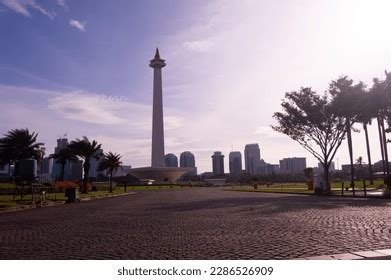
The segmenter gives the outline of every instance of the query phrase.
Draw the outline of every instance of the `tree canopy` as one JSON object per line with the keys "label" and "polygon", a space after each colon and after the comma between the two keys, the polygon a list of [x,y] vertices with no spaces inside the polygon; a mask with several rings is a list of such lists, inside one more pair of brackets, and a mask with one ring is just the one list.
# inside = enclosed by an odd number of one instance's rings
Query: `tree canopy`
{"label": "tree canopy", "polygon": [[328,171],[330,164],[333,159],[345,136],[346,132],[346,117],[340,115],[334,106],[326,92],[322,97],[308,87],[295,91],[286,93],[285,98],[282,102],[281,106],[283,111],[274,113],[273,117],[277,120],[278,125],[271,127],[275,130],[285,134],[300,144],[304,148],[317,158],[322,165],[325,171],[325,178],[327,186],[329,189],[328,175]]}

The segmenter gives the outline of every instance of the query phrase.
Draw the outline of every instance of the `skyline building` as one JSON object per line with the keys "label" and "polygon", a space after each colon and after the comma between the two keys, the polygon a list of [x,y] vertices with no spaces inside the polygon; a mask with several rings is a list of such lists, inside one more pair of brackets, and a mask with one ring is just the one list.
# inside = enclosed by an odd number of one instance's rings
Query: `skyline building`
{"label": "skyline building", "polygon": [[252,175],[256,175],[259,174],[259,169],[261,161],[260,150],[259,145],[256,143],[252,144],[246,144],[245,147],[244,155],[245,159],[245,170]]}
{"label": "skyline building", "polygon": [[224,173],[224,155],[219,151],[215,151],[213,155],[211,156],[212,160],[212,162],[213,174],[218,175],[223,175]]}
{"label": "skyline building", "polygon": [[241,152],[239,151],[233,151],[229,153],[229,170],[230,174],[236,175],[242,172],[242,159]]}
{"label": "skyline building", "polygon": [[70,180],[76,180],[74,181],[82,180],[83,176],[83,162],[82,160],[78,160],[74,162],[71,162],[71,169]]}
{"label": "skyline building", "polygon": [[7,164],[0,164],[0,176],[8,176],[10,173],[10,166]]}
{"label": "skyline building", "polygon": [[304,170],[306,167],[306,158],[298,157],[295,157],[291,158],[285,158],[279,161],[280,163],[280,172],[284,174],[289,174],[294,175],[299,174],[303,174]]}
{"label": "skyline building", "polygon": [[178,157],[172,153],[170,153],[165,155],[165,166],[168,167],[178,167]]}
{"label": "skyline building", "polygon": [[96,178],[94,179],[97,180],[98,176],[102,175],[105,173],[98,171],[98,167],[100,163],[104,157],[104,153],[103,149],[99,149],[99,151],[97,151],[95,155],[99,155],[100,153],[100,156],[98,156],[98,159],[94,158],[90,161],[90,168],[89,172],[88,177],[92,178]]}
{"label": "skyline building", "polygon": [[[334,162],[330,162],[329,168],[329,172],[333,172],[336,171],[335,164]],[[323,174],[324,173],[324,169],[322,164],[319,161],[318,165],[318,169],[317,169],[319,173]],[[350,165],[349,166],[350,168]]]}
{"label": "skyline building", "polygon": [[191,167],[195,168],[195,159],[194,154],[189,151],[185,151],[180,154],[180,167]]}
{"label": "skyline building", "polygon": [[[54,180],[60,180],[61,178],[61,174],[62,166],[55,160],[53,160],[53,162],[51,176]],[[68,146],[68,139],[64,137],[65,138],[61,138],[57,139],[57,145],[54,150],[54,154],[58,154],[60,151]],[[71,176],[71,162],[67,161],[64,168],[64,180],[70,180]]]}
{"label": "skyline building", "polygon": [[42,168],[41,175],[44,174],[50,174],[52,173],[53,165],[53,159],[48,157],[44,157],[43,160],[42,164]]}
{"label": "skyline building", "polygon": [[186,173],[192,175],[197,175],[197,168],[195,162],[195,158],[194,154],[189,151],[185,151],[180,154],[180,167],[183,168],[192,168],[192,171]]}

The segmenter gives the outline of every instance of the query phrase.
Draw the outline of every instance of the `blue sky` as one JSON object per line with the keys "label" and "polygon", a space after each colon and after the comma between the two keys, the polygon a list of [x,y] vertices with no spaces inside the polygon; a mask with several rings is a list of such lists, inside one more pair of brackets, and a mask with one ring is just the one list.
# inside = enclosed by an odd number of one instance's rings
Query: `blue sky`
{"label": "blue sky", "polygon": [[[41,141],[45,142],[49,153],[53,152],[56,138],[66,133],[70,139],[85,135],[102,143],[105,150],[121,153],[126,164],[144,166],[150,163],[152,72],[148,65],[157,45],[167,64],[163,76],[166,152],[178,154],[186,149],[194,152],[200,172],[211,170],[211,155],[214,150],[221,150],[226,156],[226,169],[228,154],[231,149],[243,151],[245,143],[259,143],[262,157],[268,162],[276,163],[284,156],[307,156],[309,166],[317,162],[297,144],[285,136],[271,130],[272,114],[280,109],[279,104],[285,92],[297,89],[301,86],[311,86],[322,94],[330,81],[343,73],[370,85],[373,76],[381,77],[383,71],[391,66],[391,40],[388,35],[388,15],[391,5],[388,1],[311,1],[307,0],[287,1],[233,1],[211,0],[177,1],[29,0],[0,0],[0,95],[2,107],[0,111],[0,134],[12,128],[27,127],[39,133]],[[363,133],[355,133],[354,140],[356,144],[355,157],[365,156],[365,145]],[[371,131],[374,160],[379,160],[375,127]],[[340,163],[347,162],[347,149],[345,144],[337,155]]]}

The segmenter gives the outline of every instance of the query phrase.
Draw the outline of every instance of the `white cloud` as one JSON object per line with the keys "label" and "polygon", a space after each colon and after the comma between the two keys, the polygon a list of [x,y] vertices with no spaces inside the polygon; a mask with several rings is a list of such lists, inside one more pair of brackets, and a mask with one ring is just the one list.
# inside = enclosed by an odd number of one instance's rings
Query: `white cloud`
{"label": "white cloud", "polygon": [[195,41],[187,41],[183,43],[183,46],[187,49],[191,51],[198,52],[206,52],[210,50],[213,46],[214,45],[212,41],[206,40],[197,40]]}
{"label": "white cloud", "polygon": [[125,120],[118,116],[116,110],[120,109],[125,105],[119,100],[104,96],[95,95],[83,92],[71,92],[62,94],[53,98],[49,99],[49,109],[53,110],[59,113],[63,116],[68,119],[82,121],[88,123],[107,125],[120,124],[125,122]]}
{"label": "white cloud", "polygon": [[85,28],[86,24],[87,23],[83,22],[77,20],[71,19],[69,22],[70,26],[77,28],[79,31],[84,32],[87,30]]}
{"label": "white cloud", "polygon": [[66,1],[64,0],[57,0],[57,4],[64,7],[67,6]]}
{"label": "white cloud", "polygon": [[34,9],[45,15],[51,19],[53,19],[56,15],[55,13],[48,10],[34,0],[0,0],[0,3],[4,5],[6,7],[14,11],[27,17],[31,17],[31,13],[30,13],[29,9]]}
{"label": "white cloud", "polygon": [[[121,126],[125,124],[133,129],[147,131],[151,129],[152,109],[152,105],[148,104],[147,105],[130,101],[123,97],[118,97],[103,95],[99,95],[83,91],[74,91],[62,93],[48,99],[48,105],[49,109],[59,114],[66,119],[99,125],[114,125]],[[176,112],[167,108],[170,112],[165,115],[165,127],[166,131],[178,129],[184,125],[183,118],[176,116]]]}

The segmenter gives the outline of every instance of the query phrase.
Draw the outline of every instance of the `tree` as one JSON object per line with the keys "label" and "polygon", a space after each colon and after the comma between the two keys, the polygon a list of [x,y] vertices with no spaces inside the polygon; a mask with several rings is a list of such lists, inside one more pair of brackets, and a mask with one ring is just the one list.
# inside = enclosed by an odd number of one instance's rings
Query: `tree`
{"label": "tree", "polygon": [[88,138],[84,136],[82,139],[77,139],[71,142],[68,147],[73,151],[73,153],[84,160],[83,167],[84,176],[83,179],[83,187],[82,192],[84,193],[88,192],[87,185],[89,176],[90,164],[91,160],[94,159],[98,160],[101,158],[102,154],[100,150],[101,148],[101,144],[98,144],[94,139],[91,143]]}
{"label": "tree", "polygon": [[313,174],[313,168],[309,167],[307,169],[306,167],[303,171],[304,174],[307,179],[310,180],[312,178]]}
{"label": "tree", "polygon": [[357,121],[363,124],[363,127],[365,135],[367,153],[368,161],[369,176],[370,184],[373,185],[373,177],[372,164],[370,146],[369,142],[368,127],[372,123],[372,119],[377,117],[378,113],[378,109],[374,100],[374,95],[368,91],[364,91],[359,98],[359,109],[357,117]]}
{"label": "tree", "polygon": [[385,92],[384,87],[384,83],[378,79],[374,77],[372,87],[370,91],[373,96],[372,102],[377,113],[376,117],[377,121],[381,151],[383,170],[383,174],[389,174],[388,161],[388,155],[384,127],[384,121],[385,113],[388,107],[388,103]]}
{"label": "tree", "polygon": [[276,112],[273,116],[278,122],[278,126],[272,126],[273,129],[288,136],[297,142],[305,149],[318,159],[322,165],[324,170],[325,190],[326,193],[330,192],[329,169],[331,163],[346,134],[346,118],[337,113],[334,107],[334,103],[330,102],[327,94],[321,97],[309,88],[302,88],[298,91],[286,93],[285,98],[281,105],[284,112]]}
{"label": "tree", "polygon": [[14,174],[16,182],[19,177],[20,172],[19,167],[19,161],[26,159],[35,159],[39,161],[42,155],[41,147],[45,144],[41,143],[37,143],[38,133],[32,132],[31,134],[27,128],[25,129],[13,129],[9,131],[5,134],[3,138],[0,138],[0,163],[9,164],[15,164],[15,169]]}
{"label": "tree", "polygon": [[332,101],[336,110],[337,114],[346,119],[346,130],[349,153],[350,161],[350,167],[351,171],[350,173],[351,181],[350,185],[353,189],[353,195],[355,194],[354,171],[353,148],[351,131],[353,130],[353,124],[357,121],[357,117],[359,110],[359,96],[363,92],[365,87],[363,83],[354,84],[353,80],[348,78],[348,76],[341,76],[336,80],[332,81],[329,86],[329,92],[333,99]]}
{"label": "tree", "polygon": [[58,153],[49,155],[49,158],[53,158],[57,163],[61,165],[61,181],[64,181],[64,174],[65,166],[68,161],[77,161],[77,157],[74,152],[73,150],[68,147],[61,149]]}
{"label": "tree", "polygon": [[[388,155],[388,150],[387,143],[390,142],[386,137],[386,133],[391,132],[391,76],[390,72],[385,71],[385,79],[377,84],[378,88],[377,89],[377,97],[383,102],[379,104],[379,117],[381,130],[382,134],[384,159],[385,163],[385,168],[387,175],[390,175]],[[387,122],[388,127],[389,128],[385,129],[384,120]],[[374,86],[375,88],[375,83]]]}
{"label": "tree", "polygon": [[356,159],[357,171],[358,171],[357,174],[358,172],[357,176],[360,179],[364,179],[365,177],[365,172],[363,164],[365,164],[362,157],[360,155],[360,157]]}
{"label": "tree", "polygon": [[98,169],[100,171],[106,171],[109,178],[110,189],[109,192],[112,193],[112,181],[113,173],[114,173],[120,168],[122,164],[120,155],[110,152],[105,154],[103,159],[102,160],[99,164]]}

